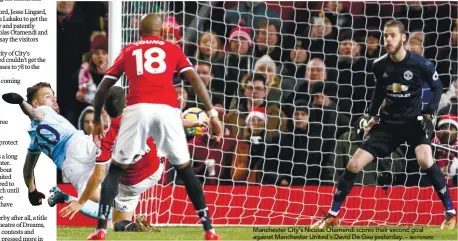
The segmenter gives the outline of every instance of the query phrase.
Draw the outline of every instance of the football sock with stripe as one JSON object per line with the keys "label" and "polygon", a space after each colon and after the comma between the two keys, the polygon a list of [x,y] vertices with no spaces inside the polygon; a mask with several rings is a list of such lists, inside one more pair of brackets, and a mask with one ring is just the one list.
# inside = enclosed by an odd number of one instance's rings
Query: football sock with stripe
{"label": "football sock with stripe", "polygon": [[119,182],[121,177],[125,174],[125,170],[118,166],[113,164],[111,164],[108,171],[107,175],[102,183],[102,187],[100,200],[99,207],[98,220],[97,229],[107,229],[107,221],[109,216],[111,212],[111,207],[117,194]]}
{"label": "football sock with stripe", "polygon": [[342,204],[345,199],[350,192],[354,185],[355,179],[357,174],[355,173],[350,172],[349,170],[345,169],[337,185],[337,189],[334,195],[333,200],[329,214],[336,216],[337,216],[340,210]]}
{"label": "football sock with stripe", "polygon": [[183,181],[188,195],[191,200],[198,215],[202,223],[204,230],[207,231],[212,229],[211,221],[208,213],[208,209],[205,202],[202,186],[200,180],[196,176],[194,171],[190,163],[186,167],[181,169],[177,167],[175,167],[178,175]]}
{"label": "football sock with stripe", "polygon": [[450,211],[454,212],[454,210],[453,206],[448,187],[447,186],[444,175],[437,164],[438,163],[434,163],[430,168],[426,169],[427,176],[429,177],[430,181],[442,203],[444,205],[445,211]]}

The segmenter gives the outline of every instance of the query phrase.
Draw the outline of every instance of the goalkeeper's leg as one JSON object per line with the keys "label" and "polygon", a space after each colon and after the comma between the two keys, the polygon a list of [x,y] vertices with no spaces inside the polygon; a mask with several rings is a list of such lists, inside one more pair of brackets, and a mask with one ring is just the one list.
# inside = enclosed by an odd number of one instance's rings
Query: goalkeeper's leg
{"label": "goalkeeper's leg", "polygon": [[431,146],[426,144],[422,144],[417,146],[415,150],[417,158],[418,163],[421,167],[425,169],[430,181],[443,205],[444,206],[446,218],[442,224],[441,229],[445,228],[453,229],[456,225],[456,212],[453,206],[452,201],[448,187],[446,183],[445,177],[437,164],[433,159]]}
{"label": "goalkeeper's leg", "polygon": [[353,188],[356,176],[361,170],[363,168],[374,159],[373,155],[367,151],[359,148],[355,153],[344,171],[337,185],[336,191],[334,195],[333,200],[331,207],[329,211],[324,218],[314,223],[310,228],[317,228],[322,229],[331,226],[336,226],[339,222],[338,215],[342,204],[351,190]]}

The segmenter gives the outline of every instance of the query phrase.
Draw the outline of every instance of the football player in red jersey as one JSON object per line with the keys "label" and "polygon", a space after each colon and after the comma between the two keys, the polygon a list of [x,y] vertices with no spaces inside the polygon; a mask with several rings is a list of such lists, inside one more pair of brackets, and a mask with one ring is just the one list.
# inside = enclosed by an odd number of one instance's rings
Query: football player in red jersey
{"label": "football player in red jersey", "polygon": [[218,112],[214,109],[207,90],[202,81],[192,67],[188,59],[178,46],[162,39],[162,17],[158,14],[147,14],[140,21],[139,32],[141,39],[124,47],[112,66],[107,72],[99,86],[94,100],[94,126],[93,137],[95,142],[100,146],[100,139],[103,132],[99,116],[109,88],[113,86],[124,73],[129,81],[129,92],[127,96],[127,106],[124,110],[108,173],[102,184],[101,196],[97,229],[88,239],[93,240],[102,240],[106,239],[107,218],[116,195],[120,178],[125,175],[126,169],[132,164],[135,157],[144,155],[148,148],[146,141],[149,137],[153,137],[156,143],[159,156],[167,156],[170,161],[183,181],[189,196],[203,225],[206,239],[211,240],[220,239],[212,227],[201,184],[190,165],[190,158],[181,117],[181,112],[173,84],[173,75],[176,70],[191,84],[208,111],[211,124],[210,128],[214,131],[216,140],[219,142],[222,136],[222,128],[218,118]]}
{"label": "football player in red jersey", "polygon": [[[148,138],[147,143],[149,149],[144,156],[137,156],[135,162],[126,172],[124,176],[120,179],[119,190],[114,202],[113,219],[114,231],[146,231],[150,230],[150,226],[142,215],[136,217],[135,222],[132,222],[133,213],[139,201],[140,195],[159,182],[164,168],[163,159],[157,156],[156,146],[152,138]],[[89,180],[85,189],[79,200],[75,200],[68,202],[68,206],[64,208],[60,211],[60,215],[72,219],[77,212],[79,212],[88,200],[92,193],[96,191],[105,176],[106,170],[110,160],[113,148],[119,129],[120,122],[122,117],[122,112],[126,102],[123,89],[117,86],[113,86],[109,92],[104,107],[111,119],[111,124],[105,135],[101,140],[101,148],[97,155],[96,166],[92,175]],[[183,119],[183,124],[185,128],[194,127],[204,127],[208,124],[208,120],[196,121]],[[67,198],[62,198],[56,202],[63,203]],[[65,194],[58,194],[61,196],[67,195]]]}

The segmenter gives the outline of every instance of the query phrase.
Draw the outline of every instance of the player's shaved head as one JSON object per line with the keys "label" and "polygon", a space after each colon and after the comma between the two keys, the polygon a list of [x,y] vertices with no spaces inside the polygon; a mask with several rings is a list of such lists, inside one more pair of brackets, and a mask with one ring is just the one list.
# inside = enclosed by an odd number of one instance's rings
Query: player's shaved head
{"label": "player's shaved head", "polygon": [[162,25],[163,23],[162,19],[162,15],[156,13],[152,13],[143,16],[140,21],[139,28],[139,33],[141,37],[149,36],[150,35],[161,36]]}

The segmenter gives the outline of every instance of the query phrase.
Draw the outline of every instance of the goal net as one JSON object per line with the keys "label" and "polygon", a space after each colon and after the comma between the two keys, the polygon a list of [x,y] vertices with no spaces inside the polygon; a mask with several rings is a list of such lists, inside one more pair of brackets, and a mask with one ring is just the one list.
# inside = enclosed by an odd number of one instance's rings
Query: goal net
{"label": "goal net", "polygon": [[[188,141],[194,169],[203,185],[206,199],[214,223],[218,225],[309,225],[329,211],[336,184],[346,165],[362,140],[361,129],[367,122],[363,114],[369,103],[375,84],[371,68],[373,61],[383,55],[383,24],[392,19],[401,20],[405,26],[407,35],[406,48],[431,60],[435,65],[445,89],[440,106],[444,115],[456,108],[457,54],[457,4],[449,2],[408,2],[282,2],[160,2],[112,1],[110,8],[110,55],[115,56],[123,46],[138,39],[137,29],[140,17],[145,13],[160,12],[164,14],[164,32],[169,40],[181,46],[210,90],[212,103],[219,108],[225,134],[221,143],[215,144],[202,135]],[[357,177],[355,186],[344,203],[340,215],[343,225],[439,225],[443,219],[443,208],[425,174],[416,162],[415,151],[407,145],[402,145],[386,158],[381,158],[366,166]],[[153,225],[198,225],[199,221],[180,179],[168,164],[160,184],[143,194],[136,213],[146,215]],[[433,154],[446,175],[455,207],[457,206],[456,153],[440,149]],[[174,82],[183,110],[192,107],[203,108],[189,84],[177,77]],[[432,97],[426,84],[422,98],[425,103]],[[455,123],[452,117],[438,120],[438,131],[441,123]],[[393,86],[393,90],[403,92],[405,86]],[[437,144],[442,145],[443,136],[438,132]],[[124,80],[123,86],[128,88],[128,80]]]}

